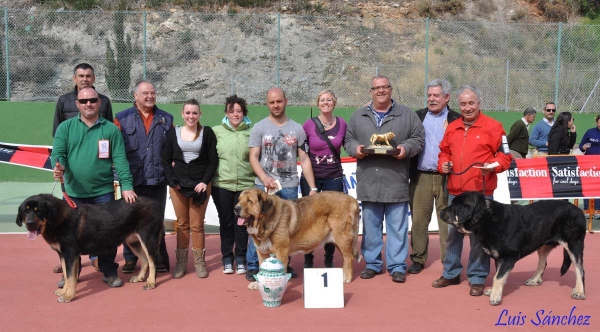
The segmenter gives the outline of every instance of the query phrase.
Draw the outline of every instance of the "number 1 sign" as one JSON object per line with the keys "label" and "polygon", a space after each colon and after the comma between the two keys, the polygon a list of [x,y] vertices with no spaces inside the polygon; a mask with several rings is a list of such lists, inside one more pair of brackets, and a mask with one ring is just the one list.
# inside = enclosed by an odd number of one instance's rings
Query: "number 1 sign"
{"label": "number 1 sign", "polygon": [[304,304],[305,308],[344,308],[343,278],[343,270],[340,268],[308,268],[304,270]]}

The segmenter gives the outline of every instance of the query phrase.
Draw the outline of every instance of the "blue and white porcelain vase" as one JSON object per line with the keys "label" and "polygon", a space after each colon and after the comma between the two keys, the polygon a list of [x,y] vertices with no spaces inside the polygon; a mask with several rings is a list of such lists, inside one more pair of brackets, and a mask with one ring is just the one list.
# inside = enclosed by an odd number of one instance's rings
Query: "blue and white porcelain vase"
{"label": "blue and white porcelain vase", "polygon": [[286,268],[281,261],[276,258],[272,253],[269,258],[265,259],[260,266],[260,269],[258,274],[253,277],[257,280],[259,286],[258,288],[263,300],[263,305],[267,307],[277,307],[281,305],[281,300],[286,289],[287,285],[287,281],[291,278],[291,274],[284,272]]}

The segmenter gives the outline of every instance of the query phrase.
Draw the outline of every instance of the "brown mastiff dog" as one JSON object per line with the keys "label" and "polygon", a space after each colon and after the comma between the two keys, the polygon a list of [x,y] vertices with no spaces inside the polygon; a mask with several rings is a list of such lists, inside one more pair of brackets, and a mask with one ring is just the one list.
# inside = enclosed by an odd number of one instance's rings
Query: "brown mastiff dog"
{"label": "brown mastiff dog", "polygon": [[274,195],[268,195],[260,189],[253,188],[242,191],[235,209],[239,225],[245,225],[256,246],[260,264],[269,254],[273,254],[287,266],[288,262],[288,256],[300,252],[307,253],[312,251],[324,242],[334,243],[343,257],[343,274],[345,283],[350,283],[352,279],[352,269],[353,259],[361,260],[358,244],[359,208],[357,200],[350,196],[341,192],[327,191],[295,200],[286,200]]}

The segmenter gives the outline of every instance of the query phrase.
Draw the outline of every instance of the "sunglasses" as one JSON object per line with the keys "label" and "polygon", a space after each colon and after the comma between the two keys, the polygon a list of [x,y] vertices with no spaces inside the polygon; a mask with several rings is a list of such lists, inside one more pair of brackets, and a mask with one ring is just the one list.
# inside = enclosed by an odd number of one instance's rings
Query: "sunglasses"
{"label": "sunglasses", "polygon": [[93,104],[97,103],[99,100],[99,98],[91,98],[87,99],[78,99],[77,101],[81,104],[87,104],[89,102]]}
{"label": "sunglasses", "polygon": [[556,109],[544,109],[548,112],[554,112],[552,113],[556,112]]}

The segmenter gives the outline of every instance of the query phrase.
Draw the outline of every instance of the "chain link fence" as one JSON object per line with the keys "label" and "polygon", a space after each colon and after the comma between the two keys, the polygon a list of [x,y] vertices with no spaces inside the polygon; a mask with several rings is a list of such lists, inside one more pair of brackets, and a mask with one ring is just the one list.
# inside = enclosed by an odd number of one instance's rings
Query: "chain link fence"
{"label": "chain link fence", "polygon": [[[17,101],[52,101],[73,88],[73,67],[80,62],[90,63],[96,70],[96,88],[116,101],[132,101],[132,89],[136,81],[146,78],[156,84],[160,103],[173,103],[196,97],[204,104],[222,104],[228,95],[236,93],[252,104],[262,104],[268,87],[279,86],[285,89],[291,105],[313,105],[318,91],[331,88],[338,97],[338,105],[352,107],[364,104],[369,98],[368,90],[371,78],[377,74],[388,76],[394,88],[393,97],[403,104],[416,108],[424,107],[426,99],[425,83],[434,78],[447,78],[455,89],[464,84],[474,85],[482,91],[482,108],[486,110],[524,110],[528,105],[540,110],[547,101],[555,101],[561,110],[599,112],[600,105],[600,25],[498,23],[341,17],[326,17],[267,14],[206,13],[178,12],[29,11],[4,9],[1,36],[0,98]],[[455,97],[450,104],[456,108]]]}

